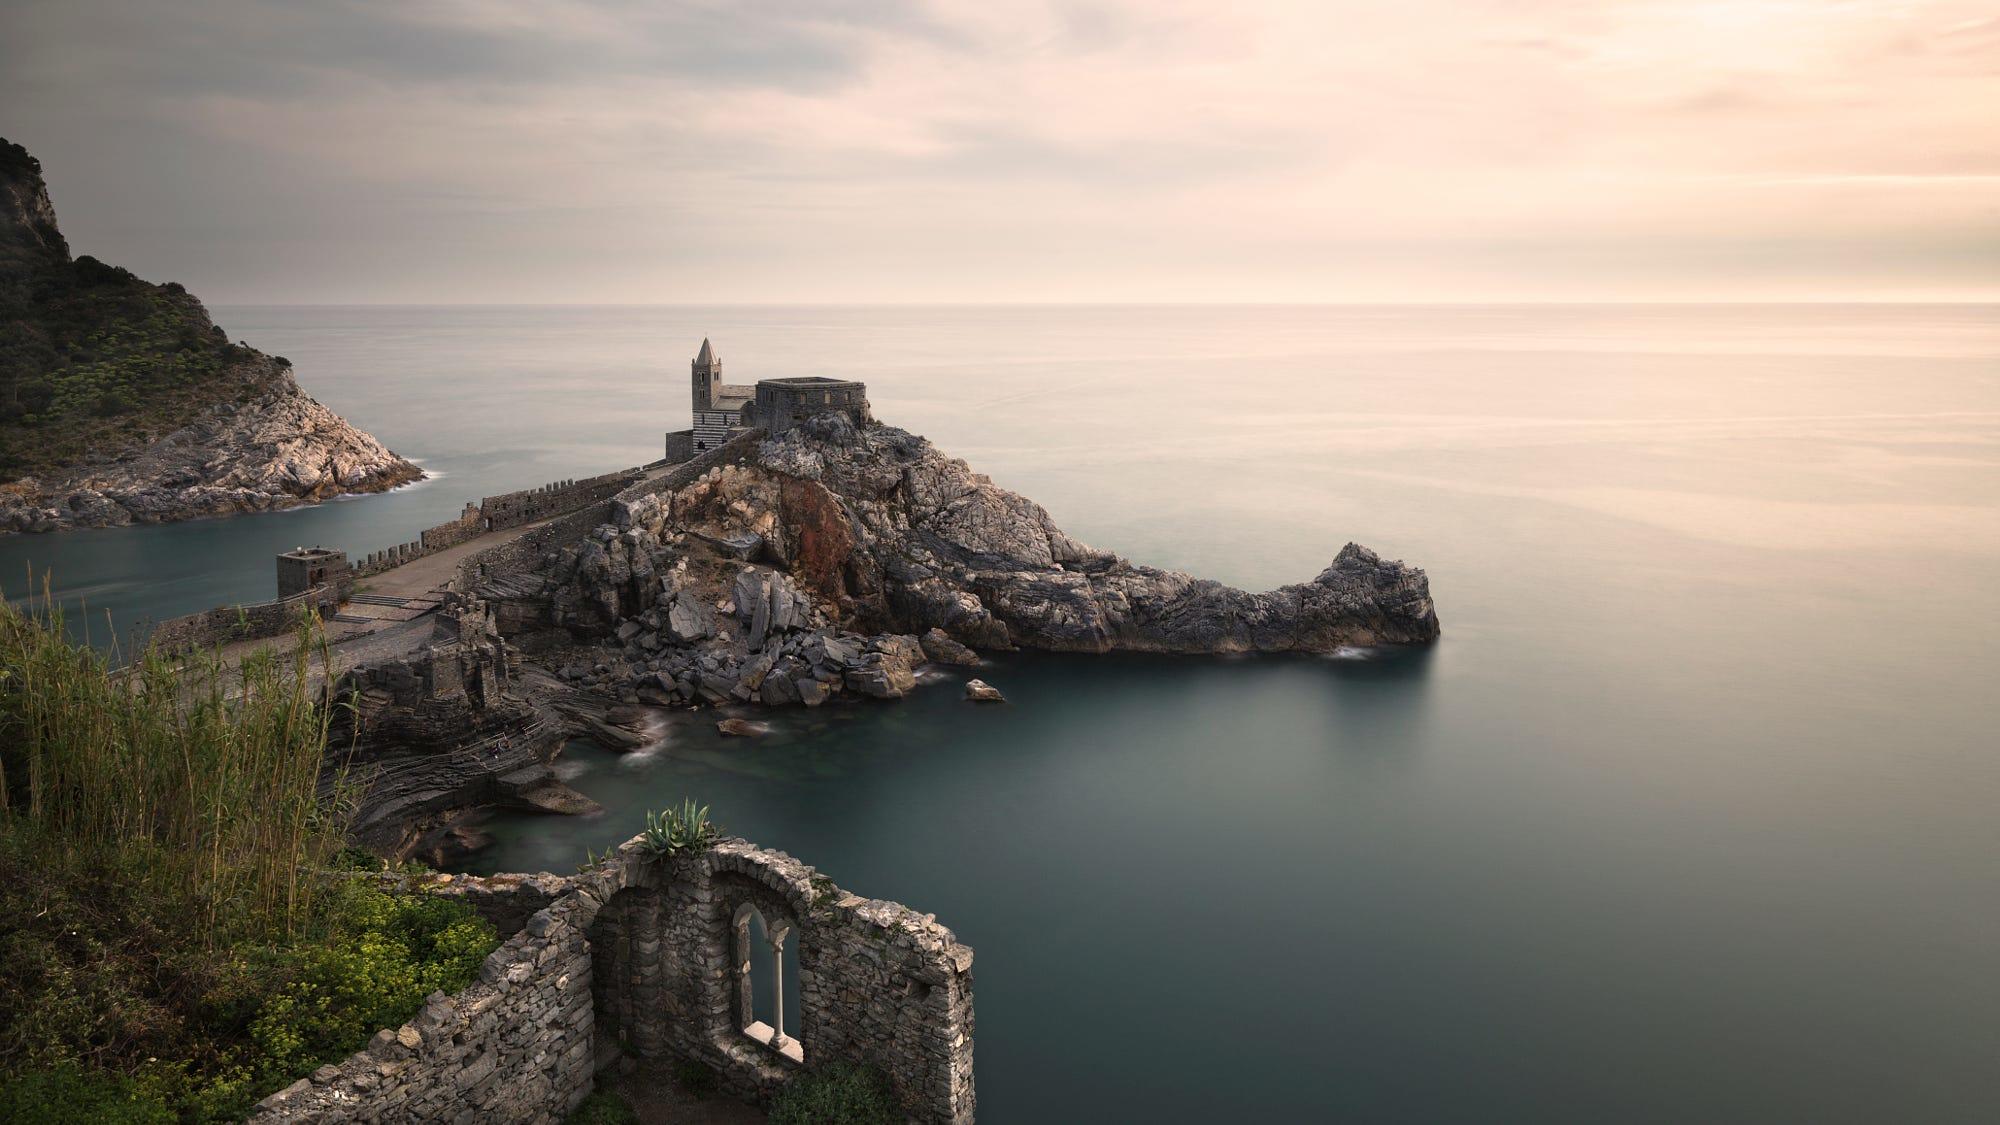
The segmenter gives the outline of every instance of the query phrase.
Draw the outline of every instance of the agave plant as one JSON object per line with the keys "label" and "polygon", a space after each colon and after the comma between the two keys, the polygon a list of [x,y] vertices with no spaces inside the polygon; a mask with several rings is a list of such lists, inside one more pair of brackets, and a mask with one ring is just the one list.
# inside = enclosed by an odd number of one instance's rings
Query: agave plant
{"label": "agave plant", "polygon": [[687,799],[678,810],[670,808],[660,813],[647,812],[646,827],[642,835],[642,846],[650,855],[670,855],[707,848],[718,838],[720,827],[709,820],[709,809],[706,805],[697,807],[692,799]]}

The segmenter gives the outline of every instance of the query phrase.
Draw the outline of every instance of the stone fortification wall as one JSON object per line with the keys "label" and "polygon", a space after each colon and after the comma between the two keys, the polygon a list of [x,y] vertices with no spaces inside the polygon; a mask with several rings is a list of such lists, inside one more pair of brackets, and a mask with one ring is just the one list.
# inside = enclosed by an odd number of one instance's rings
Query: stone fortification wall
{"label": "stone fortification wall", "polygon": [[606,499],[501,545],[474,554],[460,564],[456,588],[470,591],[483,579],[519,574],[536,568],[547,553],[582,538],[604,523],[610,522],[612,504],[683,488],[717,465],[740,462],[752,454],[765,433],[759,429],[740,433],[722,446],[688,460],[651,480],[633,479]]}
{"label": "stone fortification wall", "polygon": [[581,480],[565,479],[531,489],[485,497],[476,504],[469,502],[459,517],[421,532],[417,539],[368,554],[355,562],[353,569],[358,576],[377,574],[471,540],[488,531],[511,528],[604,501],[642,476],[642,469],[632,468]]}
{"label": "stone fortification wall", "polygon": [[668,432],[665,436],[663,464],[676,464],[690,459],[695,453],[693,429]]}
{"label": "stone fortification wall", "polygon": [[307,610],[323,618],[334,612],[351,591],[351,585],[345,580],[286,598],[262,603],[221,607],[156,623],[139,639],[136,650],[149,643],[170,654],[208,648],[236,641],[284,636],[298,626],[301,614]]}
{"label": "stone fortification wall", "polygon": [[754,411],[755,423],[773,434],[782,433],[810,415],[825,413],[845,413],[859,426],[872,420],[864,383],[821,378],[763,380],[757,384]]}
{"label": "stone fortification wall", "polygon": [[559,481],[534,489],[485,498],[479,505],[487,530],[498,530],[518,526],[607,499],[630,484],[641,472],[637,467],[581,480]]}
{"label": "stone fortification wall", "polygon": [[[966,1125],[973,1121],[971,951],[928,914],[850,894],[796,859],[731,838],[697,854],[650,856],[635,838],[589,872],[576,876],[425,877],[416,880],[435,893],[463,896],[506,936],[473,985],[453,998],[435,993],[409,1025],[379,1033],[367,1050],[267,1098],[249,1119],[252,1125],[389,1121],[552,1122],[574,1107],[592,1089],[596,1034],[616,1036],[647,1067],[688,1059],[713,1068],[729,1093],[762,1103],[796,1076],[833,1061],[880,1068],[910,1122]],[[749,948],[751,910],[780,941],[797,943],[802,1011],[777,1030],[749,1017],[751,961],[774,954]]]}

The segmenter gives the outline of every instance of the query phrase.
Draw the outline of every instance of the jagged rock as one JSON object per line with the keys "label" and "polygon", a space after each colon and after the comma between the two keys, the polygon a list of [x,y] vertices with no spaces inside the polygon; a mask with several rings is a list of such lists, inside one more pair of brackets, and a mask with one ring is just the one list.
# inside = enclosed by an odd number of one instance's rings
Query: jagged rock
{"label": "jagged rock", "polygon": [[975,678],[968,681],[965,686],[965,700],[976,702],[1005,702],[1005,697],[998,689],[980,679]]}
{"label": "jagged rock", "polygon": [[857,662],[845,672],[844,682],[847,689],[878,698],[899,698],[914,688],[916,680],[908,653],[899,648],[888,651],[877,651],[863,654]]}
{"label": "jagged rock", "polygon": [[726,736],[746,737],[759,736],[769,733],[770,728],[767,724],[749,721],[741,718],[731,717],[718,722],[717,728],[720,733]]}
{"label": "jagged rock", "polygon": [[1423,572],[1349,543],[1313,581],[1253,594],[1185,574],[1139,566],[1071,539],[1033,501],[1001,489],[915,435],[828,414],[809,418],[775,437],[736,443],[693,476],[671,474],[649,494],[630,489],[611,504],[612,523],[549,550],[534,593],[571,637],[620,647],[621,670],[594,679],[646,699],[817,706],[839,691],[892,699],[913,689],[915,666],[924,661],[972,666],[981,651],[1024,647],[1068,651],[1138,650],[1167,652],[1330,651],[1345,646],[1428,642],[1439,630]]}
{"label": "jagged rock", "polygon": [[775,706],[801,702],[800,692],[792,678],[787,675],[774,672],[763,680],[759,693],[759,699],[763,704]]}
{"label": "jagged rock", "polygon": [[683,592],[676,596],[669,612],[666,628],[673,640],[683,643],[693,642],[715,635],[715,622],[708,608]]}
{"label": "jagged rock", "polygon": [[[1139,566],[1071,539],[1032,501],[1001,489],[914,435],[883,425],[859,427],[840,414],[813,417],[757,446],[754,458],[711,471],[672,495],[674,517],[707,537],[760,534],[789,571],[792,584],[830,620],[874,631],[924,632],[937,628],[961,644],[995,649],[1018,645],[1055,650],[1103,651],[1115,648],[1176,652],[1328,651],[1344,645],[1428,642],[1438,631],[1424,573],[1350,544],[1315,580],[1255,595],[1180,573]],[[746,580],[721,593],[758,638],[756,604],[772,602],[770,578],[761,576],[754,591]],[[815,665],[848,663],[812,657]]]}
{"label": "jagged rock", "polygon": [[981,660],[974,651],[955,640],[940,628],[933,628],[922,636],[921,644],[924,655],[930,662],[962,666],[977,666]]}
{"label": "jagged rock", "polygon": [[734,678],[715,672],[705,672],[699,677],[698,690],[701,697],[711,703],[719,703],[731,698],[735,682]]}

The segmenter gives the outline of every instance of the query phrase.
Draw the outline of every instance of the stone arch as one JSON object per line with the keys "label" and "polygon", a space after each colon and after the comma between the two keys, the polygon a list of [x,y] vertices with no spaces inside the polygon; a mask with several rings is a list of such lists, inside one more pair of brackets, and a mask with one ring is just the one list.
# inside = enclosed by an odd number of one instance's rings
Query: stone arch
{"label": "stone arch", "polygon": [[[798,1013],[787,1009],[787,957],[796,966],[798,923],[785,914],[768,915],[750,897],[743,897],[731,914],[730,937],[734,1022],[738,1034],[792,1062],[804,1062],[803,1046],[798,1036]],[[760,979],[772,997],[771,1018],[767,1021],[759,1017],[754,1005],[754,984]]]}
{"label": "stone arch", "polygon": [[[652,856],[635,839],[619,849],[608,863],[576,879],[572,918],[588,934],[596,1031],[650,1066],[685,1058],[713,1069],[723,1090],[734,1096],[763,1103],[805,1069],[839,1061],[874,1066],[886,1074],[911,1120],[969,1125],[972,1115],[970,952],[932,918],[896,904],[853,896],[789,855],[728,838],[698,853]],[[762,957],[772,966],[775,988],[782,989],[771,948],[748,949],[752,918],[785,935],[781,945],[798,959],[782,973],[799,987],[767,1039],[756,1036],[746,960]]]}
{"label": "stone arch", "polygon": [[[787,1063],[802,1063],[807,1047],[801,1029],[802,1011],[785,1012],[784,999],[787,983],[784,967],[788,954],[794,965],[801,965],[810,901],[776,873],[755,865],[745,869],[715,871],[710,880],[720,917],[727,922],[726,943],[731,957],[726,985],[730,1019],[714,1030],[718,1047],[727,1050],[748,1042],[758,1049],[771,1052]],[[755,967],[760,963],[766,965],[774,995],[776,1025],[756,1019],[752,1002]],[[754,915],[766,934],[765,948],[756,949],[749,921]],[[803,994],[808,985],[801,968],[791,982]]]}

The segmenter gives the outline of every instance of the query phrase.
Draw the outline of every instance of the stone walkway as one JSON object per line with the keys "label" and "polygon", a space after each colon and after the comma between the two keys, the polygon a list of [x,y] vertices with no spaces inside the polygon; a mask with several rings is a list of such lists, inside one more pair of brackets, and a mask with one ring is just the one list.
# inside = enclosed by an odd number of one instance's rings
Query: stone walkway
{"label": "stone walkway", "polygon": [[[364,662],[399,656],[423,644],[432,635],[428,615],[440,605],[446,586],[455,578],[460,563],[472,554],[512,541],[562,516],[551,516],[544,520],[490,533],[358,581],[356,595],[326,626],[326,637],[332,647],[336,673]],[[288,636],[236,642],[221,648],[222,659],[233,664],[260,650],[289,648],[293,640]]]}

